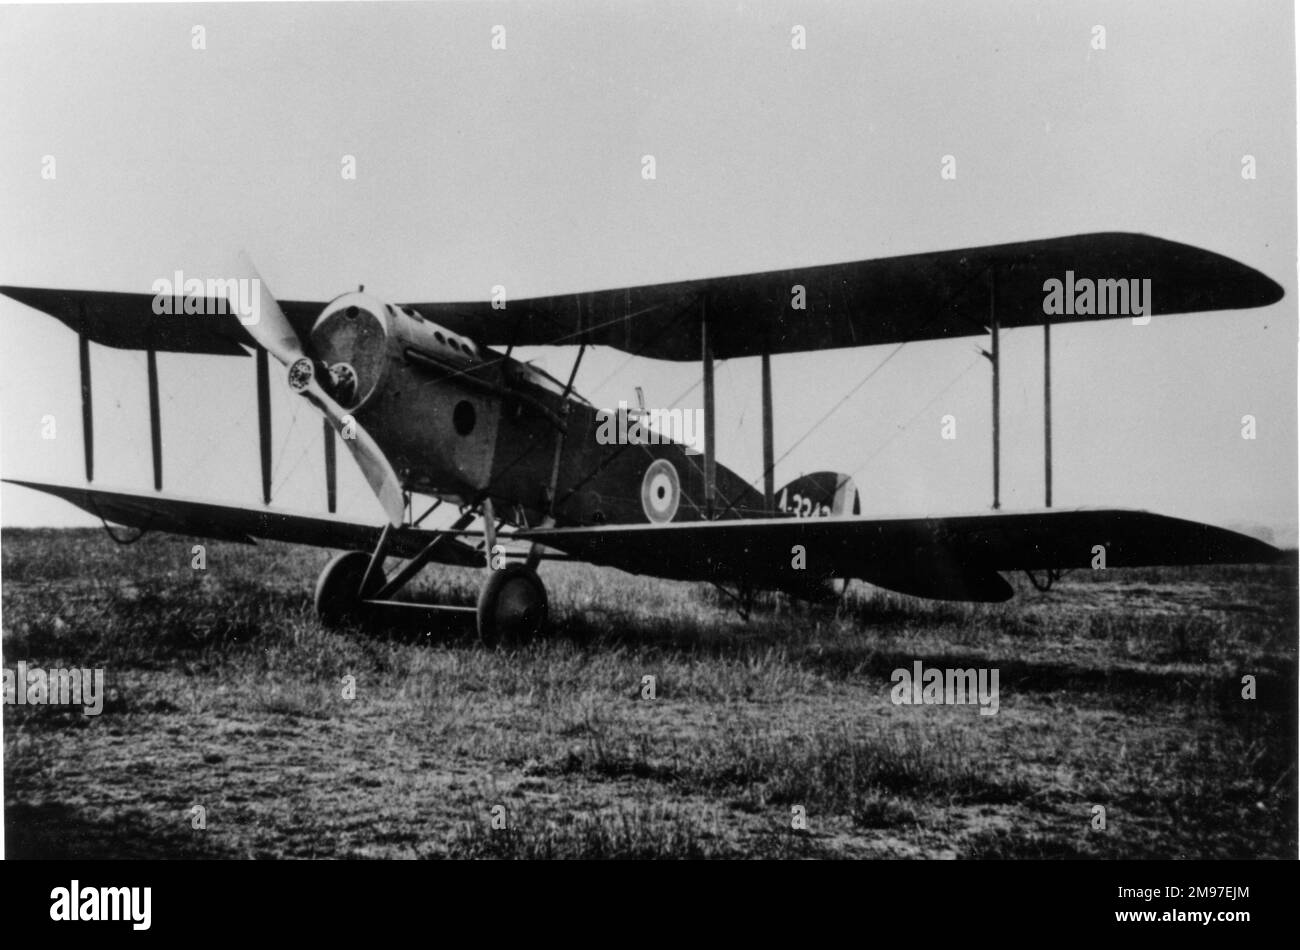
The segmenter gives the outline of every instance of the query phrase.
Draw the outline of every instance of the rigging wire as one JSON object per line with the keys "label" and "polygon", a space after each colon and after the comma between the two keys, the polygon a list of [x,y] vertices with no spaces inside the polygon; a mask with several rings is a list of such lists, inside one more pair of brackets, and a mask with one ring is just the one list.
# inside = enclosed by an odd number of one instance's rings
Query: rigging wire
{"label": "rigging wire", "polygon": [[851,473],[850,478],[855,478],[875,458],[919,417],[928,410],[960,380],[966,376],[980,361],[983,357],[977,354],[971,362],[949,381],[947,385],[903,423],[897,427],[893,433]]}
{"label": "rigging wire", "polygon": [[[772,463],[772,469],[787,457],[800,445],[818,428],[823,424],[846,402],[859,391],[879,372],[907,345],[906,341],[901,343],[844,396],[824,414],[808,429],[781,455]],[[761,477],[766,477],[766,469]]]}
{"label": "rigging wire", "polygon": [[290,404],[290,416],[288,425],[280,441],[280,453],[274,460],[272,466],[272,496],[285,487],[289,478],[302,462],[310,448],[303,448],[288,472],[284,472],[284,458],[289,446],[290,438],[296,430],[300,417],[300,413],[302,406],[302,400],[293,400]]}
{"label": "rigging wire", "polygon": [[[803,434],[799,439],[768,467],[763,470],[758,479],[754,479],[749,482],[749,487],[757,487],[759,481],[766,478],[769,472],[774,471],[776,466],[787,457],[835,412],[903,349],[911,341],[905,340],[897,345],[894,350],[849,392]],[[990,271],[986,268],[974,272],[954,291],[947,298],[949,304],[955,302]],[[921,329],[929,326],[943,309],[937,307],[921,324]],[[728,501],[723,514],[732,509],[735,503],[734,499]]]}
{"label": "rigging wire", "polygon": [[[217,433],[210,433],[206,441],[207,445],[197,458],[190,462],[180,471],[183,476],[193,475],[203,471],[204,467],[215,453],[225,450],[236,441],[237,436],[242,438],[247,421],[246,416],[236,416],[228,421]],[[182,483],[188,482],[184,476],[177,480]]]}
{"label": "rigging wire", "polygon": [[[749,480],[748,487],[756,488],[759,482],[767,477],[768,473],[775,470],[776,466],[786,458],[818,428],[823,424],[846,402],[859,391],[879,372],[907,345],[907,341],[900,343],[878,364],[798,438],[790,447],[761,472],[758,478]],[[722,511],[723,515],[732,510],[739,498],[727,499]]]}

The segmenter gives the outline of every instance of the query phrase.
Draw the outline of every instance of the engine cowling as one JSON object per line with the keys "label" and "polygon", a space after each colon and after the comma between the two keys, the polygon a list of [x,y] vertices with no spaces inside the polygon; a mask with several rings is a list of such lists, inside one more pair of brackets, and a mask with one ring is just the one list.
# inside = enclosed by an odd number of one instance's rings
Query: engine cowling
{"label": "engine cowling", "polygon": [[392,357],[415,358],[457,372],[482,361],[478,347],[473,341],[426,319],[413,308],[387,303],[371,295],[359,291],[341,295],[326,305],[313,325],[310,336],[312,352],[328,371],[335,398],[348,410],[360,409],[382,384]]}
{"label": "engine cowling", "polygon": [[386,305],[370,295],[355,292],[340,296],[326,305],[313,325],[310,335],[310,352],[328,374],[322,381],[344,408],[350,411],[361,408],[379,388],[387,372],[392,328]]}

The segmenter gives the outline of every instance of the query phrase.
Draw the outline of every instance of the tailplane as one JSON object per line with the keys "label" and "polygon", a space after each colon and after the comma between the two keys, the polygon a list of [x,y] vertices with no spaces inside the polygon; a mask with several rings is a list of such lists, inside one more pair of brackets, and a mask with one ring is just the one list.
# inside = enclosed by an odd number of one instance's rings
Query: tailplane
{"label": "tailplane", "polygon": [[775,498],[777,514],[801,518],[856,515],[861,513],[859,493],[850,475],[824,471],[801,476],[788,484],[778,491]]}

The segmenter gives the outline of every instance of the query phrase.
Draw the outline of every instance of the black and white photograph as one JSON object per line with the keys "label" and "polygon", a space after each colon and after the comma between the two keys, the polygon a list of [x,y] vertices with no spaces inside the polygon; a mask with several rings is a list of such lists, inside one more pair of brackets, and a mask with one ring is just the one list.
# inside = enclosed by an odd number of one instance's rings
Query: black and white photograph
{"label": "black and white photograph", "polygon": [[[1248,861],[1297,858],[1297,219],[1295,9],[1289,2],[568,0],[495,2],[8,4],[0,6],[0,623],[3,633],[3,851],[8,860],[589,859]],[[118,905],[72,873],[45,911],[52,920],[148,920],[135,894]],[[1173,910],[1227,928],[1245,908],[1221,887]],[[1140,888],[1118,887],[1096,914],[1151,912]],[[1235,885],[1231,875],[1195,874],[1158,884]]]}

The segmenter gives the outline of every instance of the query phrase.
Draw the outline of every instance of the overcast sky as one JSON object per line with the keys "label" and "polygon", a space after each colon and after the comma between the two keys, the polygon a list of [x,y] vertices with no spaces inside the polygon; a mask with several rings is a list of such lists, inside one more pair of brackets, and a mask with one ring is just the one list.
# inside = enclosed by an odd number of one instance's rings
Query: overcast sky
{"label": "overcast sky", "polygon": [[[1211,249],[1259,269],[1286,288],[1284,301],[1263,309],[1062,327],[1053,332],[1056,504],[1139,507],[1223,525],[1257,524],[1294,543],[1296,516],[1296,200],[1293,11],[1290,2],[746,3],[742,2],[293,4],[0,7],[0,283],[145,292],[177,268],[196,275],[245,246],[277,296],[326,300],[359,284],[391,300],[482,299],[499,283],[515,297],[738,273],[1102,230],[1138,231]],[[809,435],[807,430],[894,350],[886,346],[774,358],[777,455],[807,436],[777,467],[778,484],[809,470],[837,469],[857,478],[865,513],[979,511],[991,502],[989,370],[976,339],[910,344]],[[0,470],[5,476],[80,484],[82,469],[76,335],[55,321],[7,299],[0,301]],[[253,360],[161,355],[166,489],[185,495],[259,505]],[[94,347],[96,484],[148,490],[151,485],[144,354]],[[1003,334],[1003,507],[1021,510],[1043,504],[1041,329]],[[651,406],[699,405],[698,369],[599,349],[584,361],[577,385],[596,405],[613,405],[642,385]],[[318,418],[276,378],[276,504],[320,511],[325,508]],[[732,360],[718,366],[719,460],[750,479],[761,476],[758,360]],[[6,487],[0,524],[92,524],[68,504]],[[377,522],[381,513],[350,460],[341,465],[342,512]],[[528,351],[563,376],[574,350]],[[642,179],[642,155],[655,155],[657,180]],[[1244,414],[1257,417],[1257,439],[1240,437]],[[940,178],[942,156],[956,157],[957,179]],[[957,439],[940,438],[945,414],[957,417]],[[344,155],[356,156],[356,181],[339,174]],[[806,27],[807,49],[791,49],[793,26]],[[506,50],[491,49],[494,25],[505,26]],[[55,156],[56,179],[41,179],[44,156]],[[1242,179],[1244,155],[1254,156],[1258,178]],[[56,417],[57,438],[42,439],[44,416]],[[202,26],[207,49],[193,49],[194,26]]]}

